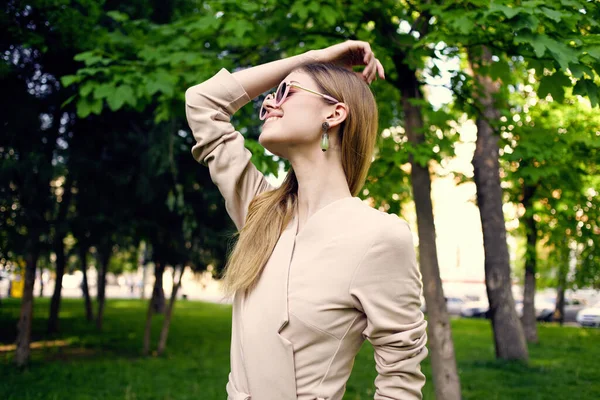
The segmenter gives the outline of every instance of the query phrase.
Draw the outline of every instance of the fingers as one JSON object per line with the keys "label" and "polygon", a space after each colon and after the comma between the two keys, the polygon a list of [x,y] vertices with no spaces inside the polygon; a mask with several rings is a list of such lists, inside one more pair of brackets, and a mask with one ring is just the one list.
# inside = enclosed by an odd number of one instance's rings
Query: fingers
{"label": "fingers", "polygon": [[385,80],[385,74],[384,69],[380,61],[375,56],[368,42],[360,41],[348,41],[344,43],[348,52],[355,55],[354,59],[350,64],[356,65],[361,64],[360,59],[360,53],[362,56],[362,63],[365,67],[360,75],[368,84],[370,84],[379,77]]}
{"label": "fingers", "polygon": [[373,82],[377,77],[378,73],[381,78],[385,79],[382,66],[378,59],[373,56],[372,60],[365,68],[362,73],[363,79],[369,84]]}
{"label": "fingers", "polygon": [[376,75],[376,66],[375,59],[372,60],[365,68],[363,72],[364,77],[365,81],[369,84],[375,79]]}
{"label": "fingers", "polygon": [[363,80],[364,80],[368,83],[370,83],[368,77],[369,79],[370,73],[370,66],[373,64],[371,63],[370,63],[366,65],[362,72],[362,76]]}
{"label": "fingers", "polygon": [[385,74],[384,69],[381,63],[378,59],[376,59],[377,69],[377,71],[379,75],[382,79],[385,79]]}
{"label": "fingers", "polygon": [[368,42],[364,42],[360,41],[362,42],[357,42],[359,43],[364,55],[363,58],[363,64],[368,65],[374,55]]}

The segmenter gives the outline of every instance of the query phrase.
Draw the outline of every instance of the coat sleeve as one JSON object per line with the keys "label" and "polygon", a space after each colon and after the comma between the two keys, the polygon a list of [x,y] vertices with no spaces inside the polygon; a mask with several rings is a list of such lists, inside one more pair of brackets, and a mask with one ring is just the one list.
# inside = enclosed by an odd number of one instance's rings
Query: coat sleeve
{"label": "coat sleeve", "polygon": [[420,363],[427,357],[428,351],[426,347],[427,337],[426,331],[427,323],[420,309],[420,296],[422,288],[421,275],[417,265],[411,232],[407,223],[396,216],[390,216],[390,226],[379,233],[363,258],[354,275],[350,288],[350,294],[356,308],[366,314],[367,322],[363,335],[373,345],[377,374],[375,381],[375,400],[408,399],[422,399],[422,388],[425,383],[425,375],[421,372]]}
{"label": "coat sleeve", "polygon": [[251,100],[245,90],[227,70],[221,69],[216,75],[204,82],[189,88],[185,94],[187,120],[196,141],[192,148],[192,155],[200,163],[209,167],[211,179],[217,186],[225,200],[227,211],[238,229],[241,230],[246,218],[248,207],[254,197],[264,191],[274,189],[251,162],[251,152],[244,146],[244,139],[240,132],[236,130],[230,122],[231,115]]}

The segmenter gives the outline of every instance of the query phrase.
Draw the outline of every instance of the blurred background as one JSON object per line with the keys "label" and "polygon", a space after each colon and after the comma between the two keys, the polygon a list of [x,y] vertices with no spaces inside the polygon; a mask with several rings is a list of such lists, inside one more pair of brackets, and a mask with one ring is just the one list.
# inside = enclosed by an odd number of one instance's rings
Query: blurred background
{"label": "blurred background", "polygon": [[[583,0],[445,2],[412,0],[349,1],[339,0],[178,1],[8,0],[0,19],[2,34],[0,176],[0,399],[222,399],[226,396],[231,328],[231,300],[222,296],[219,279],[234,239],[235,227],[207,170],[190,156],[194,141],[185,118],[184,90],[211,77],[222,68],[233,71],[350,40],[367,40],[385,68],[386,78],[370,85],[378,103],[380,133],[369,176],[360,196],[370,206],[402,216],[411,225],[424,283],[422,308],[428,320],[430,356],[422,366],[428,380],[422,392],[425,399],[600,398],[600,253],[599,249],[600,151],[600,4]],[[290,164],[260,147],[258,112],[264,93],[234,115],[232,122],[244,136],[253,162],[274,186],[281,183]],[[366,341],[355,361],[344,399],[370,399],[376,396],[373,347]]]}

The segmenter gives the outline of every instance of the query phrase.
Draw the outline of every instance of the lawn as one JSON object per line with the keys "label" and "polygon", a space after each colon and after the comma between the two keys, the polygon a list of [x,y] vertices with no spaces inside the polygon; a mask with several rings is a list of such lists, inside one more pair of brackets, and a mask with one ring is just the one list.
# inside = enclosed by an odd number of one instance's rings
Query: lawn
{"label": "lawn", "polygon": [[[96,333],[93,325],[85,321],[82,300],[63,299],[60,325],[62,333],[51,337],[43,335],[49,306],[49,299],[36,299],[32,337],[35,342],[53,340],[53,346],[33,349],[31,365],[21,372],[12,366],[13,352],[5,346],[14,342],[20,304],[18,300],[3,299],[0,311],[0,400],[52,399],[174,399],[226,399],[225,386],[229,369],[229,349],[231,314],[231,306],[197,302],[177,302],[165,357],[140,357],[146,303],[138,300],[108,300],[105,315],[105,332],[101,335]],[[583,329],[546,324],[539,327],[541,345],[529,345],[530,359],[528,364],[500,362],[495,360],[490,323],[484,320],[453,320],[452,325],[464,399],[600,399],[600,329]],[[356,359],[353,371],[348,383],[345,399],[372,399],[374,392],[373,381],[376,375],[372,347],[366,342]],[[428,380],[423,392],[425,399],[434,399],[429,360],[422,366]],[[153,339],[156,344],[162,318],[156,317],[154,323]]]}

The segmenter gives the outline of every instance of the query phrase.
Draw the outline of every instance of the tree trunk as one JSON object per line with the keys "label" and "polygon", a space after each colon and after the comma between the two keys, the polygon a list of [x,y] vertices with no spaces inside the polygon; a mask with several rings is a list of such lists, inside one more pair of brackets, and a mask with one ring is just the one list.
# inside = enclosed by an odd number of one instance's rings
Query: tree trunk
{"label": "tree trunk", "polygon": [[565,256],[560,258],[563,259],[559,266],[558,271],[558,280],[557,295],[555,309],[553,316],[553,320],[559,322],[562,327],[564,320],[565,290],[567,285],[567,277],[569,266],[569,259],[570,251],[568,245],[568,241],[566,238],[564,241],[565,244],[563,250]]}
{"label": "tree trunk", "polygon": [[62,283],[66,264],[63,239],[65,238],[61,235],[58,236],[54,243],[54,249],[56,256],[56,275],[54,291],[51,301],[47,330],[48,333],[55,333],[59,331],[58,322],[61,298]]}
{"label": "tree trunk", "polygon": [[42,298],[43,296],[44,287],[43,276],[43,268],[38,268],[37,271],[38,271],[40,286],[38,297]]}
{"label": "tree trunk", "polygon": [[53,246],[56,256],[56,277],[54,291],[51,301],[49,319],[47,329],[48,333],[54,333],[58,331],[58,325],[61,297],[62,284],[66,261],[65,256],[64,244],[63,242],[68,230],[66,219],[68,210],[72,196],[72,192],[73,180],[71,175],[67,175],[64,187],[62,199],[60,203],[55,223],[55,237],[53,242]]}
{"label": "tree trunk", "polygon": [[162,355],[165,349],[169,331],[172,315],[177,294],[181,286],[181,281],[183,274],[185,270],[185,266],[181,266],[178,280],[175,280],[176,270],[174,270],[173,275],[173,284],[172,291],[169,303],[166,312],[159,340],[157,351],[157,355]]}
{"label": "tree trunk", "polygon": [[489,122],[499,120],[500,114],[494,104],[493,95],[498,91],[491,79],[478,73],[479,65],[483,63],[487,65],[491,64],[491,53],[483,46],[479,55],[469,49],[469,58],[476,80],[481,87],[481,95],[474,93],[482,107],[482,115],[478,116],[476,123],[478,133],[475,152],[472,162],[474,169],[474,178],[477,190],[477,199],[483,233],[485,260],[485,278],[495,343],[496,357],[503,359],[528,360],[528,352],[522,326],[515,309],[515,303],[512,295],[509,256],[503,210],[502,190],[500,182],[498,137]]}
{"label": "tree trunk", "polygon": [[39,254],[39,250],[35,243],[32,249],[29,245],[30,250],[26,255],[26,266],[24,287],[21,307],[20,318],[17,327],[16,349],[15,356],[15,363],[18,367],[22,367],[26,365],[29,359],[30,355],[31,328],[33,316],[33,300],[34,302],[33,290],[35,275]]}
{"label": "tree trunk", "polygon": [[90,294],[89,293],[89,288],[87,276],[87,246],[80,243],[79,246],[79,254],[81,270],[83,275],[82,284],[82,293],[84,298],[86,314],[86,319],[91,322],[94,318],[93,317],[93,311]]}
{"label": "tree trunk", "polygon": [[140,297],[143,301],[145,298],[145,290],[147,279],[148,270],[147,265],[145,262],[142,266],[142,281],[140,291]]}
{"label": "tree trunk", "polygon": [[152,326],[153,306],[152,304],[154,295],[154,290],[148,305],[147,314],[144,333],[143,346],[143,355],[146,356],[148,355],[150,350],[151,330]]}
{"label": "tree trunk", "polygon": [[[432,364],[434,385],[437,400],[461,399],[461,393],[460,382],[457,370],[453,341],[442,284],[440,277],[436,245],[436,237],[431,198],[431,181],[428,165],[422,166],[411,157],[411,177],[414,200],[416,208],[418,226],[420,267],[424,285],[424,296],[427,304],[428,324],[428,342]],[[405,129],[409,142],[417,146],[424,142],[422,112],[420,106],[411,104],[411,100],[421,100],[422,98],[415,72],[402,63],[402,59],[396,57],[395,64],[398,74],[402,78],[399,83],[401,90]]]}
{"label": "tree trunk", "polygon": [[534,301],[536,289],[536,263],[537,229],[535,224],[532,200],[535,190],[534,186],[525,185],[524,190],[522,203],[525,209],[524,223],[526,230],[527,243],[525,259],[525,281],[523,305],[522,325],[527,342],[534,343],[539,343],[536,320],[536,315]]}
{"label": "tree trunk", "polygon": [[101,331],[103,323],[103,315],[105,302],[105,298],[106,276],[109,262],[110,258],[110,246],[107,246],[103,249],[98,251],[99,258],[100,270],[97,281],[97,293],[98,309],[96,319],[96,325],[98,330]]}
{"label": "tree trunk", "polygon": [[154,313],[160,314],[164,313],[165,307],[165,296],[163,286],[163,278],[165,266],[164,262],[155,262],[155,279],[152,296],[152,301],[151,303],[154,309]]}
{"label": "tree trunk", "polygon": [[140,297],[143,301],[145,298],[145,289],[147,277],[147,263],[146,261],[148,257],[148,245],[142,241],[139,246],[138,259],[138,268],[142,268],[142,279],[140,291]]}
{"label": "tree trunk", "polygon": [[557,322],[562,326],[564,322],[564,318],[565,290],[565,286],[561,284],[558,287],[557,292],[556,307],[553,316],[553,320]]}
{"label": "tree trunk", "polygon": [[[159,261],[155,261],[155,281],[154,288],[152,292],[151,298],[148,305],[147,315],[144,334],[143,347],[143,355],[146,356],[149,354],[150,350],[151,333],[152,323],[152,317],[156,308],[156,304],[157,300],[154,298],[160,295],[159,294],[162,290],[162,277],[164,270],[164,264]],[[160,290],[157,289],[157,283],[160,279]],[[164,290],[163,292],[163,300],[164,298]]]}

